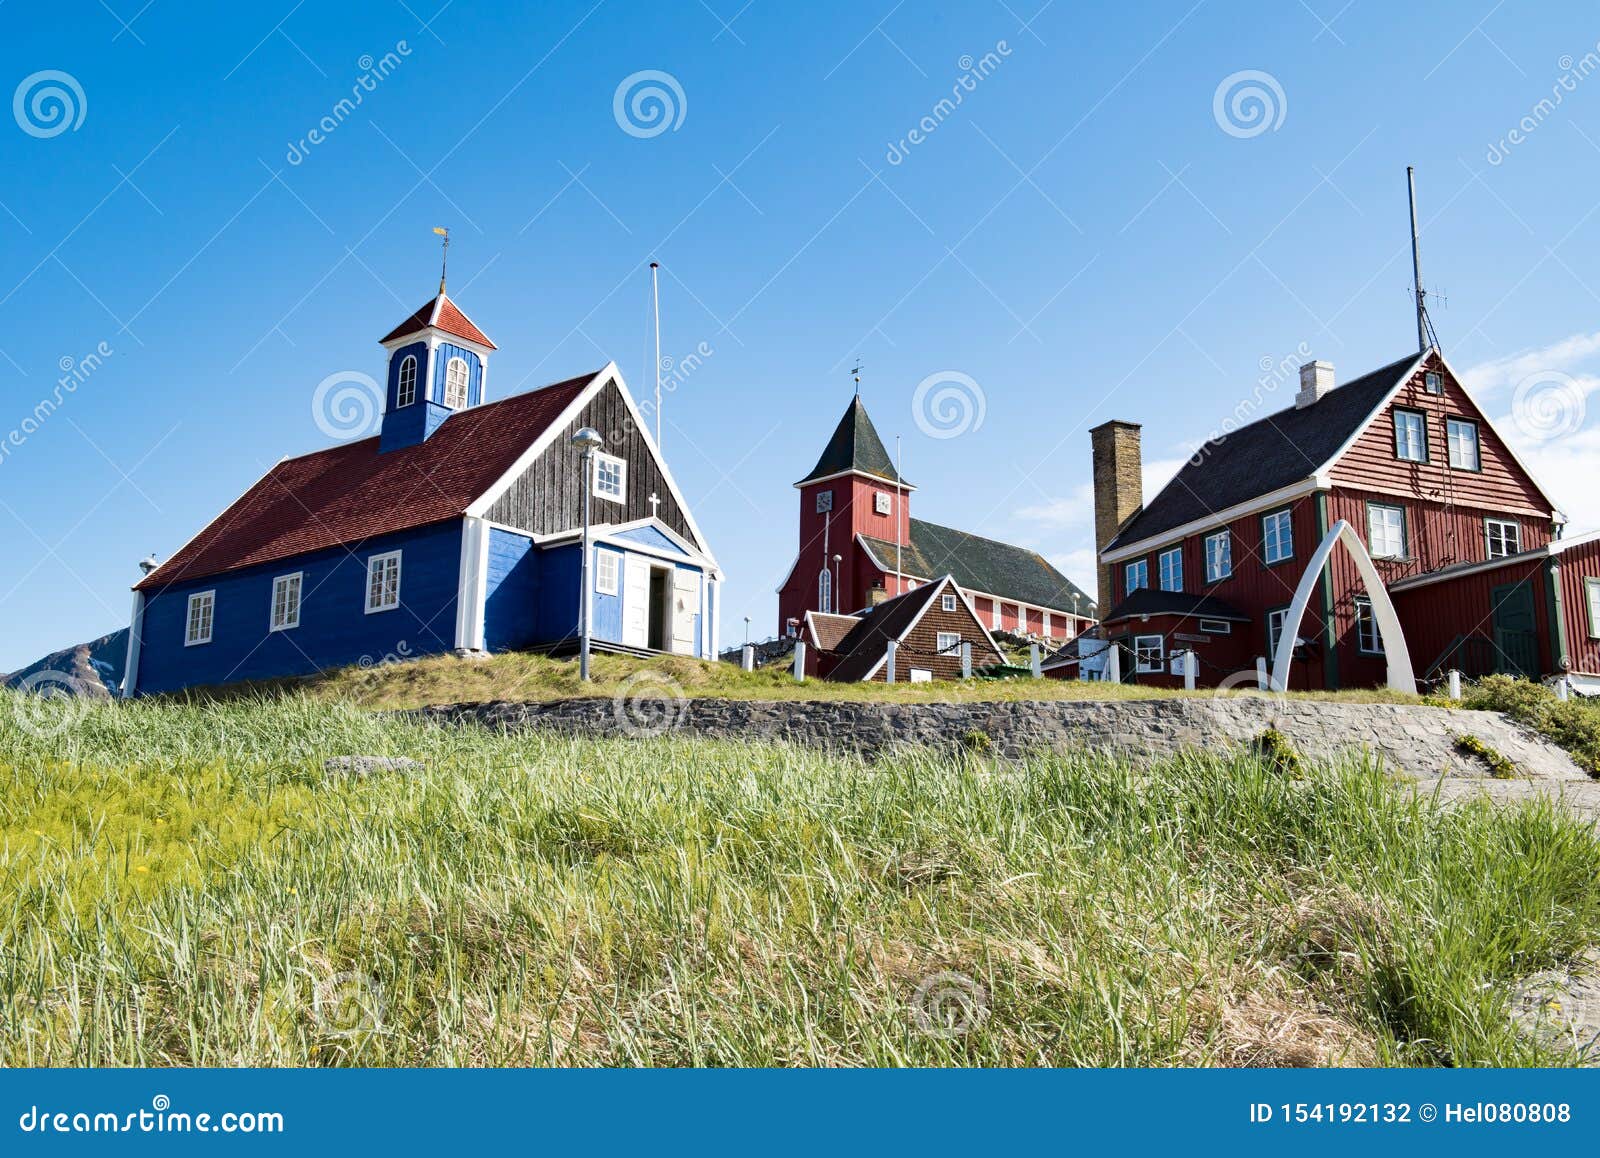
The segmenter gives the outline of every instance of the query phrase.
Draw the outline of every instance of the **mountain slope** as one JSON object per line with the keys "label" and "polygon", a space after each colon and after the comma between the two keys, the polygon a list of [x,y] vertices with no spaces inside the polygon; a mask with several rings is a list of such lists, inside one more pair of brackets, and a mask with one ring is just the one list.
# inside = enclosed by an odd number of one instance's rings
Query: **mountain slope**
{"label": "mountain slope", "polygon": [[0,679],[0,687],[60,693],[69,692],[101,698],[112,695],[121,682],[125,665],[128,633],[125,628],[94,640],[58,651]]}

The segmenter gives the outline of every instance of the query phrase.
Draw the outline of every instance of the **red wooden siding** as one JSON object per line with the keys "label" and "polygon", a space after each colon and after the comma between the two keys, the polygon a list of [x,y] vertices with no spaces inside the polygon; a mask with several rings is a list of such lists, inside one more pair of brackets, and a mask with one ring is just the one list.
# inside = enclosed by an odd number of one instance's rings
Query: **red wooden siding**
{"label": "red wooden siding", "polygon": [[1527,559],[1502,567],[1394,593],[1392,597],[1404,629],[1417,677],[1423,680],[1431,666],[1461,637],[1476,635],[1494,639],[1494,590],[1505,585],[1526,581],[1532,586],[1541,670],[1552,671],[1549,602],[1545,574],[1548,558]]}
{"label": "red wooden siding", "polygon": [[1566,656],[1572,672],[1590,675],[1600,675],[1600,641],[1595,634],[1600,625],[1591,620],[1586,580],[1600,580],[1600,539],[1563,552],[1557,557],[1560,577],[1560,592],[1565,630]]}
{"label": "red wooden siding", "polygon": [[[1448,497],[1458,504],[1548,518],[1552,507],[1515,460],[1478,407],[1437,358],[1433,358],[1402,387],[1388,411],[1380,412],[1329,472],[1336,486],[1352,486],[1372,491],[1444,503]],[[1392,410],[1396,407],[1422,412],[1426,417],[1428,463],[1421,464],[1402,461],[1396,458]],[[1447,416],[1477,421],[1482,469],[1478,472],[1449,469],[1446,436]],[[1444,394],[1437,395],[1426,392],[1423,375],[1431,368],[1444,377]]]}

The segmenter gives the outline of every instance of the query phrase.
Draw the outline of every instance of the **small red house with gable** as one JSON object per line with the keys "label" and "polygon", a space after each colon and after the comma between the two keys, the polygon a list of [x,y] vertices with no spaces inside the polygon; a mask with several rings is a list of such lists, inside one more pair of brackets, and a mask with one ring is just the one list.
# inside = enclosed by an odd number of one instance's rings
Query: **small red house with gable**
{"label": "small red house with gable", "polygon": [[[1399,619],[1416,677],[1425,683],[1454,668],[1472,676],[1501,671],[1536,678],[1563,676],[1579,691],[1600,692],[1600,535],[1563,540],[1564,517],[1463,387],[1437,347],[1338,385],[1325,361],[1303,365],[1295,404],[1204,446],[1147,505],[1140,490],[1140,426],[1115,420],[1092,430],[1103,633],[1119,645],[1123,679],[1175,686],[1174,654],[1192,651],[1198,658],[1198,683],[1214,686],[1276,654],[1291,602],[1315,550],[1341,520],[1351,525],[1371,556]],[[1334,550],[1297,631],[1289,689],[1375,686],[1385,682],[1387,657],[1369,593],[1351,556]]]}
{"label": "small red house with gable", "polygon": [[1094,601],[1036,552],[910,516],[910,499],[916,488],[901,478],[858,395],[853,399],[812,470],[794,486],[800,491],[799,550],[779,593],[779,634],[800,634],[808,611],[838,616],[860,611],[950,575],[969,599],[984,627],[1060,643],[1075,637],[1094,623],[1098,613]]}

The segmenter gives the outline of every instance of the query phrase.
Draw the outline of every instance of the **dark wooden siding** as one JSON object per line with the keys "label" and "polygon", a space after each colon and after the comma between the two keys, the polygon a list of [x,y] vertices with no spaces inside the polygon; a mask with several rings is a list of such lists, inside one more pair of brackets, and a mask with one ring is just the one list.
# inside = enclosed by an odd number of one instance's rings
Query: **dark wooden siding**
{"label": "dark wooden siding", "polygon": [[[896,676],[898,681],[909,682],[912,668],[928,670],[939,680],[957,680],[961,678],[960,651],[937,655],[937,633],[954,632],[973,645],[973,670],[1002,661],[1001,656],[988,647],[981,627],[959,598],[954,613],[942,610],[940,598],[936,597],[934,602],[916,625],[900,643],[896,663]],[[887,681],[886,663],[873,678],[878,682]]]}
{"label": "dark wooden siding", "polygon": [[[1437,359],[1432,359],[1402,388],[1387,411],[1381,412],[1329,472],[1335,484],[1406,496],[1435,503],[1450,503],[1546,517],[1547,522],[1551,508],[1466,392]],[[1482,470],[1478,472],[1450,469],[1447,464],[1446,419],[1453,417],[1478,422]],[[1422,464],[1400,461],[1395,454],[1393,408],[1416,410],[1425,414],[1429,462]],[[1424,373],[1430,368],[1444,375],[1444,394],[1429,394],[1424,387]]]}
{"label": "dark wooden siding", "polygon": [[[663,523],[693,543],[696,539],[647,446],[643,432],[636,428],[615,382],[606,383],[577,418],[558,434],[555,440],[493,506],[487,515],[492,521],[540,535],[578,528],[582,522],[583,471],[579,453],[570,443],[570,436],[585,425],[595,428],[606,439],[602,451],[627,460],[626,502],[621,504],[595,498],[591,517],[595,523],[624,523],[658,514]],[[653,492],[660,500],[659,509],[653,512],[649,499]]]}

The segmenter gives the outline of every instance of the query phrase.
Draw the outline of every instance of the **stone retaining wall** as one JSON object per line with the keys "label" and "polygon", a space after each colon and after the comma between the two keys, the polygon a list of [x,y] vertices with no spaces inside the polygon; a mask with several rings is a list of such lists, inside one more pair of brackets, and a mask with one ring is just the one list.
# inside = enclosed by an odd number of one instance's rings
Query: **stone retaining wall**
{"label": "stone retaining wall", "polygon": [[671,730],[712,738],[754,741],[790,741],[827,749],[879,753],[900,744],[958,747],[974,732],[988,736],[990,751],[1011,758],[1031,749],[1091,748],[1129,755],[1171,755],[1185,749],[1231,749],[1250,742],[1268,728],[1278,728],[1305,756],[1324,759],[1362,750],[1380,756],[1387,765],[1418,779],[1452,776],[1488,777],[1482,761],[1456,750],[1457,737],[1472,734],[1513,761],[1522,775],[1535,780],[1580,781],[1588,779],[1565,752],[1498,713],[1452,710],[1416,705],[1365,704],[1247,696],[1092,702],[1062,701],[897,704],[882,703],[653,698],[640,694],[627,699],[591,698],[531,703],[501,702],[421,708],[413,715],[438,722],[473,722],[497,728],[550,730],[566,734],[647,736]]}

